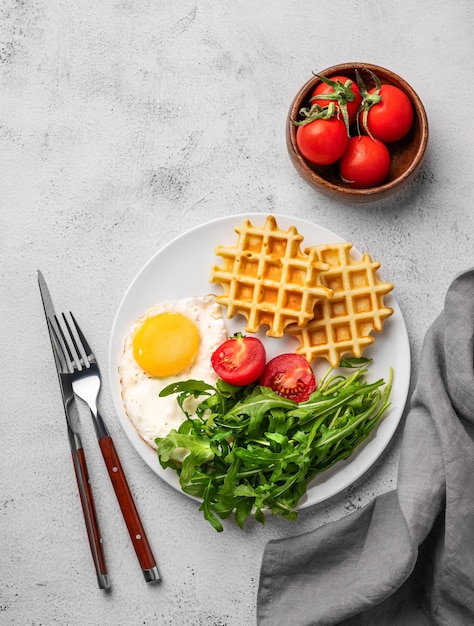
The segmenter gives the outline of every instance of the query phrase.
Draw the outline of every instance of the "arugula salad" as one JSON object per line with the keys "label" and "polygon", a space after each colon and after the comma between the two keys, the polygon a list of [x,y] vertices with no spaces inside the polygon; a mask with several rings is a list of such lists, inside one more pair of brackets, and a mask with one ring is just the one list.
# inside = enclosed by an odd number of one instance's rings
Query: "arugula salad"
{"label": "arugula salad", "polygon": [[[257,383],[237,387],[219,378],[214,387],[196,379],[172,383],[160,392],[162,396],[177,394],[177,402],[187,417],[177,430],[173,429],[166,436],[155,440],[160,465],[176,471],[182,491],[202,500],[200,508],[206,520],[220,533],[223,529],[222,521],[234,514],[236,523],[242,528],[249,516],[264,524],[266,514],[278,515],[291,521],[297,520],[297,505],[313,479],[339,461],[347,459],[372,432],[390,406],[393,372],[391,368],[387,380],[367,381],[369,358],[343,359],[338,370],[330,368],[319,381],[315,390],[306,401],[298,402],[280,396],[274,391]],[[194,416],[187,414],[183,407],[184,400],[191,396],[201,399]],[[347,369],[347,376],[340,372]]]}

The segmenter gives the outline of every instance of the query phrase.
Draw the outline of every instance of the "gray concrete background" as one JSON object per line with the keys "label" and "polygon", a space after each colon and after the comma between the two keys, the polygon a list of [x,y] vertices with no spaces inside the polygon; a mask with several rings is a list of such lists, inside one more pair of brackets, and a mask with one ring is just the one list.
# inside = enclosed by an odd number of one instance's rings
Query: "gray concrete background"
{"label": "gray concrete background", "polygon": [[[151,472],[131,446],[114,414],[106,369],[109,336],[114,315],[127,286],[148,258],[175,236],[209,219],[241,212],[276,212],[311,220],[338,233],[383,262],[384,278],[392,281],[407,324],[413,355],[413,385],[424,333],[442,307],[445,291],[456,274],[474,264],[472,85],[474,81],[474,5],[468,0],[382,2],[370,0],[299,3],[294,0],[213,2],[209,0],[183,0],[179,2],[112,0],[0,2],[0,231],[1,251],[0,344],[2,352],[0,443],[0,625],[159,625],[240,626],[255,623],[255,605],[262,552],[267,540],[313,529],[350,512],[395,485],[401,430],[373,469],[337,497],[303,511],[296,525],[270,518],[265,527],[251,524],[243,531],[230,524],[218,535],[198,513],[196,503],[174,491]],[[430,122],[429,150],[422,172],[410,187],[394,198],[370,205],[343,205],[319,195],[299,178],[287,156],[284,137],[286,113],[296,91],[315,71],[348,60],[380,64],[403,76],[422,96]],[[85,437],[113,589],[108,595],[97,588],[70,461],[63,415],[36,280],[38,267],[45,273],[58,309],[72,308],[85,326],[104,373],[101,403],[159,563],[164,582],[155,588],[144,583],[88,420]]]}

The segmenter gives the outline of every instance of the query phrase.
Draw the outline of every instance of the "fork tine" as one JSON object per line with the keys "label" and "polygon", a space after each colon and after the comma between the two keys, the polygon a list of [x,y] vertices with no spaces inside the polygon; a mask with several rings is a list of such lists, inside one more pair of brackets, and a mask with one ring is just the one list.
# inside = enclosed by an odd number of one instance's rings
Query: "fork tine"
{"label": "fork tine", "polygon": [[65,313],[62,313],[62,317],[69,337],[69,342],[66,338],[66,342],[68,349],[68,351],[74,363],[76,368],[80,370],[89,365],[85,360],[69,323]]}
{"label": "fork tine", "polygon": [[54,317],[64,350],[64,355],[68,363],[68,367],[72,373],[76,369],[82,369],[81,358],[78,354],[77,351],[74,338],[70,330],[68,322],[63,313],[62,315],[65,327],[61,324],[57,316]]}
{"label": "fork tine", "polygon": [[53,319],[52,321],[48,316],[47,321],[48,327],[52,341],[53,351],[54,356],[62,373],[70,373],[71,369],[65,354],[65,346],[58,333],[62,332],[58,328],[57,320]]}
{"label": "fork tine", "polygon": [[82,347],[89,362],[95,362],[95,357],[87,341],[72,312],[70,312],[70,316],[73,323],[75,327],[77,334],[82,345]]}

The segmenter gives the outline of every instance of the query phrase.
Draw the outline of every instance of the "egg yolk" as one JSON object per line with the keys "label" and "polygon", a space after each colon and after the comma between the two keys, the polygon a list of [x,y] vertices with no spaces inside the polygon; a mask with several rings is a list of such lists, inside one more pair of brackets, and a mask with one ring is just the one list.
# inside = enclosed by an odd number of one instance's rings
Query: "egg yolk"
{"label": "egg yolk", "polygon": [[140,367],[152,377],[164,377],[176,375],[183,372],[191,366],[198,353],[200,341],[199,331],[194,322],[182,314],[169,312],[157,315],[146,319],[136,332],[133,339],[133,351],[135,359]]}

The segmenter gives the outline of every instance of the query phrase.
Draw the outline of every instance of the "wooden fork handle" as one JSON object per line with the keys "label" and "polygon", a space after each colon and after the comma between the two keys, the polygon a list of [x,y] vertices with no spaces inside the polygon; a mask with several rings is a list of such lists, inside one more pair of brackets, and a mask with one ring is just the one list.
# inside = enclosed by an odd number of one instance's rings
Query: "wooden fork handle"
{"label": "wooden fork handle", "polygon": [[110,436],[99,438],[99,445],[125,521],[129,534],[137,556],[145,578],[147,582],[159,581],[160,578],[155,560],[139,515],[131,492],[114,444]]}

